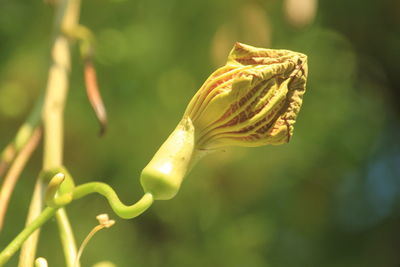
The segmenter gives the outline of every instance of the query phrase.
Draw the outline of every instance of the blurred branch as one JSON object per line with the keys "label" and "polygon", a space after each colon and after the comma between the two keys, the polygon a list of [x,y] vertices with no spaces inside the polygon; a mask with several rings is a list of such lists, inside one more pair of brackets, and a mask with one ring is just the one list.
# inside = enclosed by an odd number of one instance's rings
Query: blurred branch
{"label": "blurred branch", "polygon": [[32,136],[28,140],[28,141],[17,156],[14,161],[5,177],[4,182],[0,190],[0,232],[3,226],[5,216],[10,198],[16,184],[19,178],[21,173],[30,157],[37,146],[40,140],[41,136],[41,128],[36,128],[33,132]]}
{"label": "blurred branch", "polygon": [[105,133],[107,126],[107,115],[106,111],[101,95],[97,81],[97,77],[96,70],[93,64],[94,38],[93,33],[86,27],[82,25],[77,25],[76,27],[69,29],[64,29],[65,34],[70,37],[79,40],[80,44],[80,49],[81,57],[83,61],[84,65],[84,75],[86,88],[86,92],[90,103],[95,113],[97,119],[100,125],[100,137]]}
{"label": "blurred branch", "polygon": [[[63,115],[69,83],[70,61],[69,40],[64,34],[64,30],[72,29],[77,26],[80,12],[80,0],[64,0],[60,6],[61,15],[59,16],[60,22],[56,28],[57,34],[55,38],[54,45],[52,51],[52,66],[50,67],[48,84],[47,85],[44,106],[42,115],[44,128],[44,143],[43,170],[46,171],[62,166],[63,158],[63,139],[64,125]],[[76,257],[76,246],[72,230],[65,211],[61,209],[57,213],[56,217],[58,225],[67,266],[71,267]]]}
{"label": "blurred branch", "polygon": [[93,109],[100,124],[100,135],[104,134],[107,128],[107,115],[106,111],[99,89],[97,82],[97,78],[96,71],[94,67],[91,59],[87,58],[84,63],[85,64],[84,71],[85,80],[86,88],[87,95]]}
{"label": "blurred branch", "polygon": [[[56,19],[54,29],[54,41],[51,53],[51,65],[49,69],[48,80],[45,92],[42,114],[44,133],[44,143],[43,170],[45,171],[62,165],[63,145],[63,114],[67,92],[69,84],[70,60],[69,42],[66,36],[63,35],[62,29],[73,28],[77,23],[80,11],[80,0],[63,0],[58,5]],[[76,253],[75,243],[67,216],[63,214],[57,217],[58,224],[62,235],[68,235],[68,238],[62,238],[62,243],[64,248],[68,248],[66,256],[66,262],[72,262],[75,257]],[[30,239],[22,249],[20,259],[21,259],[20,266],[33,266],[33,262],[38,240],[38,231],[36,236]],[[27,225],[31,225],[32,220],[39,216],[42,204],[41,196],[36,197],[42,190],[40,185],[42,181],[38,181],[32,201],[27,221]]]}
{"label": "blurred branch", "polygon": [[23,149],[31,137],[34,131],[40,124],[41,112],[43,104],[43,96],[40,96],[33,109],[30,115],[26,121],[19,129],[13,141],[10,142],[2,152],[0,158],[0,177],[2,177],[21,149]]}
{"label": "blurred branch", "polygon": [[[27,267],[32,266],[35,257],[37,245],[40,233],[40,229],[35,230],[24,243],[22,247],[19,259],[18,267]],[[29,210],[26,221],[26,226],[30,225],[38,216],[41,212],[43,207],[42,195],[43,189],[43,183],[40,175],[36,182],[30,204]]]}
{"label": "blurred branch", "polygon": [[13,160],[15,156],[16,153],[14,144],[13,143],[9,143],[4,149],[1,154],[0,161],[0,177],[2,177],[7,170],[9,165]]}
{"label": "blurred branch", "polygon": [[70,61],[69,44],[67,38],[61,35],[56,38],[52,51],[52,57],[53,61],[49,71],[49,77],[47,85],[44,106],[42,114],[44,131],[44,143],[43,170],[46,171],[58,167],[62,165],[63,147],[63,114],[68,86],[68,77],[70,70]]}

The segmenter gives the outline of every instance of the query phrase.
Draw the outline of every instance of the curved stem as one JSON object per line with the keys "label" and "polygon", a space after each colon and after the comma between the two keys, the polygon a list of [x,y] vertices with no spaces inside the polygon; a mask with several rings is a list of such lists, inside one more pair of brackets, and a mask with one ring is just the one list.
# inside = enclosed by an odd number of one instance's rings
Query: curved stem
{"label": "curved stem", "polygon": [[[108,201],[111,207],[116,214],[122,218],[127,219],[133,218],[138,216],[148,209],[154,201],[153,195],[150,193],[145,193],[141,199],[132,205],[126,205],[122,203],[114,190],[107,184],[99,182],[91,182],[75,187],[73,194],[74,201],[92,193],[98,193],[104,196]],[[20,232],[17,236],[0,254],[0,266],[3,266],[21,246],[24,242],[35,230],[39,228],[47,221],[54,216],[61,207],[46,207],[41,214]]]}
{"label": "curved stem", "polygon": [[149,193],[144,194],[140,200],[134,204],[129,206],[126,205],[121,202],[118,196],[112,188],[108,185],[104,183],[98,182],[91,182],[76,187],[74,190],[73,195],[74,200],[81,198],[87,195],[95,192],[100,194],[104,196],[108,201],[111,207],[116,214],[122,218],[126,219],[130,219],[136,217],[142,213],[149,208],[152,204],[154,200],[153,195]]}

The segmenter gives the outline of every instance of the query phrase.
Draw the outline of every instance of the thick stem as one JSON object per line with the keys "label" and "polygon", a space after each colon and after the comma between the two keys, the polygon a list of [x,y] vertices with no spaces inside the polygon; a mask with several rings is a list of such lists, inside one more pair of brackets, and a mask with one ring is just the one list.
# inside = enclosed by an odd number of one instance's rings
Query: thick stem
{"label": "thick stem", "polygon": [[[62,166],[63,160],[63,116],[68,87],[68,78],[70,70],[70,56],[68,39],[64,36],[60,35],[56,39],[52,55],[54,62],[50,70],[50,73],[43,113],[43,120],[45,132],[44,147],[44,153],[43,170],[48,170]],[[61,237],[62,245],[65,253],[66,262],[68,267],[72,266],[76,255],[76,247],[71,227],[66,214],[59,211],[56,217]]]}
{"label": "thick stem", "polygon": [[[45,134],[44,143],[44,153],[43,170],[45,171],[62,166],[63,158],[63,131],[64,133],[63,120],[64,108],[69,84],[70,62],[69,39],[62,33],[66,30],[76,27],[78,24],[80,9],[80,0],[64,0],[60,5],[60,12],[58,13],[55,31],[59,33],[56,35],[52,52],[52,58],[53,62],[50,71],[43,112],[42,114]],[[76,247],[71,227],[66,214],[63,210],[59,210],[56,217],[59,228],[62,244],[65,254],[67,267],[72,266],[76,256]]]}
{"label": "thick stem", "polygon": [[[44,151],[43,170],[48,170],[62,165],[63,137],[63,114],[68,85],[68,77],[70,70],[70,60],[69,43],[67,39],[63,34],[63,28],[74,27],[77,23],[79,16],[80,4],[80,0],[64,0],[59,3],[54,29],[54,43],[52,47],[51,59],[52,59],[43,103],[43,97],[38,101],[37,108],[31,117],[31,121],[37,124],[40,118],[39,114],[41,110],[44,127]],[[63,236],[70,235],[69,238],[62,238],[64,247],[74,248],[73,236],[67,216],[56,216]],[[33,266],[33,260],[31,260],[35,253],[38,239],[38,235],[25,245],[20,258],[25,262],[21,262],[22,266]],[[67,258],[66,262],[73,262],[74,259]],[[33,203],[32,207],[40,206],[37,203]],[[34,202],[41,202],[40,197]]]}
{"label": "thick stem", "polygon": [[[68,39],[61,35],[56,39],[53,51],[53,58],[54,62],[50,70],[50,74],[43,113],[43,120],[45,132],[44,147],[44,153],[43,170],[50,170],[61,166],[63,161],[63,116],[68,87],[68,77],[70,70],[70,56]],[[68,267],[72,266],[76,255],[76,247],[71,227],[66,214],[59,211],[56,217],[61,237],[62,245],[65,253],[66,262]]]}
{"label": "thick stem", "polygon": [[45,101],[43,112],[44,136],[44,155],[43,168],[45,171],[62,165],[63,137],[63,115],[68,85],[68,77],[70,69],[70,59],[69,46],[67,38],[60,35],[56,40],[52,51],[53,63],[50,69]]}

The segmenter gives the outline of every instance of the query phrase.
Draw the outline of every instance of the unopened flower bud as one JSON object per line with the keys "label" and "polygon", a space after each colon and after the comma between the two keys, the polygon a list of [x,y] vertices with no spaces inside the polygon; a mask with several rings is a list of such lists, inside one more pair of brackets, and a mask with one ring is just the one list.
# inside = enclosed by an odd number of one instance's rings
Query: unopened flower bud
{"label": "unopened flower bud", "polygon": [[142,172],[141,182],[146,192],[152,193],[156,199],[168,199],[173,197],[177,192],[184,177],[198,159],[210,151],[229,146],[243,146],[252,147],[270,144],[276,145],[288,142],[293,134],[294,123],[301,106],[307,78],[307,57],[303,54],[285,50],[277,50],[257,48],[242,44],[236,43],[228,58],[227,64],[217,70],[209,77],[189,103],[182,120],[174,131]]}

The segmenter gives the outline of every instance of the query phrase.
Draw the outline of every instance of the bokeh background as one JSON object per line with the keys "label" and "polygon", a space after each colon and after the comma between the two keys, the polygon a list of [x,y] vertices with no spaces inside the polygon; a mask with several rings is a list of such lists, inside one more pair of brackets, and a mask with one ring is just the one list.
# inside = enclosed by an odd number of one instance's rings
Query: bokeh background
{"label": "bokeh background", "polygon": [[[153,208],[135,220],[117,219],[101,196],[89,196],[69,206],[68,211],[79,243],[96,223],[95,216],[106,211],[118,221],[115,226],[96,235],[82,255],[83,266],[90,266],[99,261],[109,260],[118,266],[177,267],[181,266],[250,267],[335,267],[339,266],[390,267],[400,266],[400,127],[399,120],[400,78],[400,2],[396,0],[284,0],[167,0],[83,0],[81,22],[95,32],[97,42],[95,62],[100,86],[109,115],[109,128],[105,137],[98,138],[98,126],[85,94],[81,60],[76,45],[74,49],[70,92],[66,109],[65,162],[78,184],[98,179],[112,185],[126,203],[131,203],[143,194],[138,179],[141,170],[178,122],[190,98],[214,69],[222,65],[235,40],[259,47],[291,49],[307,54],[309,59],[309,80],[303,106],[290,144],[247,149],[235,148],[209,156],[196,166],[184,183],[180,192],[173,200],[156,202]],[[0,147],[4,148],[27,116],[46,82],[53,16],[53,4],[41,1],[0,0]],[[40,169],[42,152],[40,148],[29,163],[17,185],[0,239],[0,247],[4,247],[23,227],[34,181]],[[51,221],[43,228],[38,255],[48,258],[50,266],[63,266],[63,258],[55,222]],[[15,256],[8,266],[17,266]]]}

